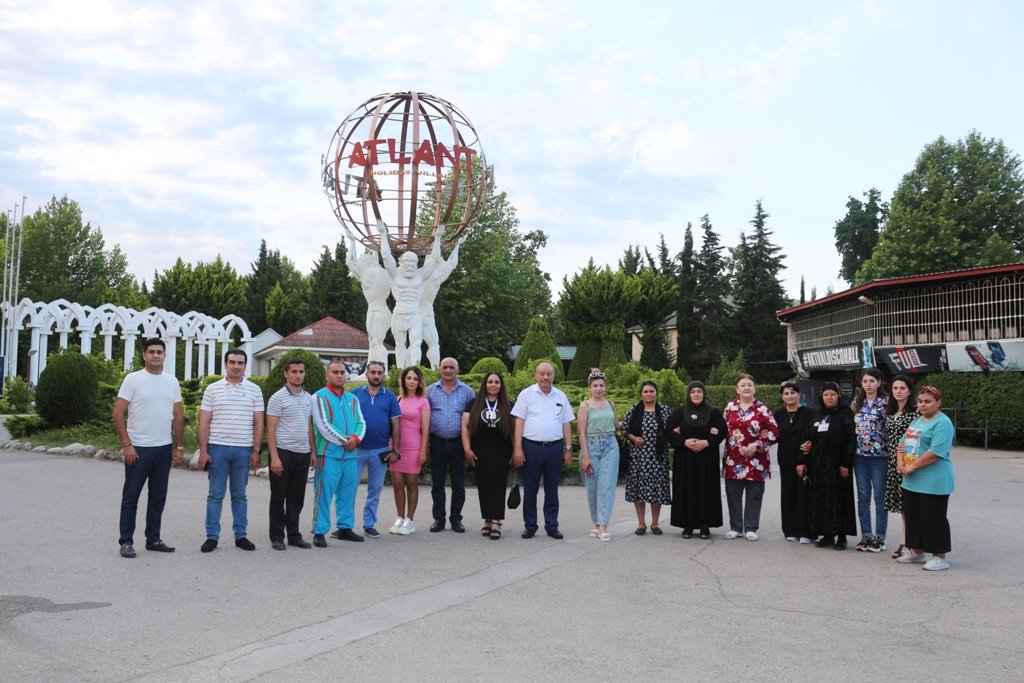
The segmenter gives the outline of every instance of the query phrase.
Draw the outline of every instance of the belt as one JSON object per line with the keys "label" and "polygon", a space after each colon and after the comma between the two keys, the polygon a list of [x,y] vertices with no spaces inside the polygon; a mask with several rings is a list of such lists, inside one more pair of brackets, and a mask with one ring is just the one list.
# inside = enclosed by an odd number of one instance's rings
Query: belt
{"label": "belt", "polygon": [[544,447],[549,447],[555,445],[559,445],[564,447],[563,439],[558,439],[550,441],[539,441],[531,439],[524,438],[523,441],[537,446]]}
{"label": "belt", "polygon": [[603,437],[614,436],[616,432],[597,432],[595,433],[589,433],[585,435],[588,437]]}
{"label": "belt", "polygon": [[461,436],[451,437],[443,437],[432,434],[431,433],[430,438],[439,440],[445,442],[450,442],[461,441]]}

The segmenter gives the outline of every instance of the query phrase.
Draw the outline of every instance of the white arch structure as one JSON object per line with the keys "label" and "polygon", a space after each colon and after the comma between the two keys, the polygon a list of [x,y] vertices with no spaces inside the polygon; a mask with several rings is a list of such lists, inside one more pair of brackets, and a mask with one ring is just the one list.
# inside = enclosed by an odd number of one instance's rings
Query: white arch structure
{"label": "white arch structure", "polygon": [[[45,366],[50,336],[58,333],[60,349],[68,346],[70,336],[77,333],[82,354],[90,354],[96,337],[102,337],[105,359],[112,360],[112,340],[116,335],[125,341],[123,365],[127,372],[135,355],[136,339],[158,337],[166,343],[165,371],[176,374],[176,356],[180,341],[184,346],[184,379],[217,374],[218,360],[232,345],[231,335],[237,328],[241,333],[241,347],[250,358],[244,374],[251,375],[253,338],[245,321],[233,314],[219,319],[194,311],[180,315],[153,306],[142,311],[106,303],[94,308],[60,299],[47,303],[34,301],[23,299],[10,311],[8,304],[3,305],[8,334],[6,376],[18,375],[18,330],[31,329],[28,379],[34,385]],[[198,351],[198,363],[193,373],[193,351]]]}

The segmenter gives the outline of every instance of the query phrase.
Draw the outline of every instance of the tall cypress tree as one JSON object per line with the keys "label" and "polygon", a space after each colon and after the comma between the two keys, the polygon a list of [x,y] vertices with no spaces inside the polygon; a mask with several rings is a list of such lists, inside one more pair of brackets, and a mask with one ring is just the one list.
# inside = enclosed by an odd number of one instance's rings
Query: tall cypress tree
{"label": "tall cypress tree", "polygon": [[677,342],[675,358],[677,367],[683,367],[692,371],[691,364],[697,347],[698,337],[696,261],[692,228],[692,224],[688,222],[685,230],[683,250],[676,255],[676,277],[679,293],[676,322]]}
{"label": "tall cypress tree", "polygon": [[697,320],[697,347],[692,357],[692,362],[686,366],[693,377],[706,377],[709,370],[717,364],[722,356],[731,354],[732,304],[729,298],[730,290],[729,269],[718,234],[714,230],[709,217],[706,213],[701,219],[703,238],[701,249],[695,261],[694,273],[696,284],[694,307]]}

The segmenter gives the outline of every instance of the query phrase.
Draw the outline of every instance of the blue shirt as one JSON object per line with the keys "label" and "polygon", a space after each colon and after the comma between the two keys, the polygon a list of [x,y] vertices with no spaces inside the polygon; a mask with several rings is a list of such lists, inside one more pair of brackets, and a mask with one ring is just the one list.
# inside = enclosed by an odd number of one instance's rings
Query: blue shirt
{"label": "blue shirt", "polygon": [[461,426],[462,416],[467,402],[475,397],[475,391],[460,380],[456,380],[456,384],[450,392],[445,390],[441,381],[431,384],[427,389],[427,396],[430,406],[430,434],[442,438],[450,439],[461,436]]}
{"label": "blue shirt", "polygon": [[391,419],[401,417],[401,411],[396,395],[382,385],[376,395],[371,394],[368,386],[361,386],[352,391],[353,395],[359,400],[366,426],[366,433],[359,447],[363,449],[370,449],[382,451],[388,449],[392,431]]}
{"label": "blue shirt", "polygon": [[947,495],[953,492],[955,484],[954,471],[950,456],[955,430],[951,421],[944,413],[939,413],[936,417],[929,419],[918,417],[909,425],[902,442],[905,448],[904,463],[910,458],[919,457],[928,451],[938,456],[938,460],[904,477],[902,487],[912,492],[937,495]]}

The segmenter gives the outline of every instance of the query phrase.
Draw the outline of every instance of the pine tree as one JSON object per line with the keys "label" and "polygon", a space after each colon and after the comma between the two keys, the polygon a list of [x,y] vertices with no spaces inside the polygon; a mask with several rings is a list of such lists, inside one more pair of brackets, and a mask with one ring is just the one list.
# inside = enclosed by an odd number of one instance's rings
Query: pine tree
{"label": "pine tree", "polygon": [[675,359],[676,366],[692,370],[691,363],[698,343],[697,292],[696,268],[692,223],[688,223],[685,230],[683,250],[676,256],[676,279],[679,293],[676,322],[677,341]]}
{"label": "pine tree", "polygon": [[723,248],[707,214],[700,219],[703,238],[701,249],[695,261],[694,274],[696,282],[694,309],[698,323],[696,348],[691,361],[686,366],[692,376],[699,378],[706,377],[709,370],[718,363],[721,356],[731,351],[731,321],[732,305],[729,298],[730,288],[728,263],[722,253]]}

